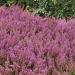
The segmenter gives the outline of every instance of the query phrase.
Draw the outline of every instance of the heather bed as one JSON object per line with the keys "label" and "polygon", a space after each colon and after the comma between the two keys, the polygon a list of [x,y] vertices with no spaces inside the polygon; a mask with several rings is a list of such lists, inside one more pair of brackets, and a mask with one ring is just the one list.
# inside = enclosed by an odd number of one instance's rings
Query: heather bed
{"label": "heather bed", "polygon": [[75,69],[75,19],[71,19],[68,21],[67,22],[63,19],[45,18],[40,17],[38,16],[34,16],[30,14],[26,11],[24,11],[19,7],[17,6],[13,6],[9,8],[3,7],[0,8],[0,75],[74,75]]}

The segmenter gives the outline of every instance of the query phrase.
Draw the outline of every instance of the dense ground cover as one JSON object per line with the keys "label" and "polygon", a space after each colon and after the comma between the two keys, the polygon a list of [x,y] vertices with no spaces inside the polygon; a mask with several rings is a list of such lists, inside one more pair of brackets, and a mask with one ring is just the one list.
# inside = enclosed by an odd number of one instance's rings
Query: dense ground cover
{"label": "dense ground cover", "polygon": [[75,69],[75,19],[71,19],[68,21],[67,22],[63,19],[47,18],[46,17],[44,18],[37,16],[32,15],[27,11],[23,11],[20,7],[16,6],[13,6],[9,8],[3,7],[0,8],[0,75],[74,75]]}

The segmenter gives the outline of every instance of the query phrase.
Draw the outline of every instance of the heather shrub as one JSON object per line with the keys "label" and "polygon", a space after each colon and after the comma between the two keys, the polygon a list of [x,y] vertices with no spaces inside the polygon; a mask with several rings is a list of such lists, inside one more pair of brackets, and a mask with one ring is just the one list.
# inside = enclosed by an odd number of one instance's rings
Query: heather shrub
{"label": "heather shrub", "polygon": [[13,6],[9,8],[3,7],[0,8],[0,74],[3,75],[74,75],[75,73],[75,19],[71,19],[68,21],[67,22],[63,19],[47,18],[48,17],[43,18],[38,16],[31,15],[28,11],[25,10],[24,12],[19,6]]}

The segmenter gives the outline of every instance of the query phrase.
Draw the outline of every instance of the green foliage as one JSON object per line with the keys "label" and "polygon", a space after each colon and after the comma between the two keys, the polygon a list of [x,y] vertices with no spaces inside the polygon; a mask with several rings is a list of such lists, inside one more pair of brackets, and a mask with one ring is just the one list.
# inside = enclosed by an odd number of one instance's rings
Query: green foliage
{"label": "green foliage", "polygon": [[75,0],[1,0],[0,1],[1,6],[3,4],[8,4],[9,6],[13,4],[13,3],[17,3],[15,2],[18,1],[18,4],[25,8],[26,7],[29,11],[34,13],[35,15],[38,14],[41,16],[53,16],[59,18],[67,18],[73,16],[75,16]]}
{"label": "green foliage", "polygon": [[75,75],[75,69],[71,70],[72,71],[68,74],[71,75]]}
{"label": "green foliage", "polygon": [[10,6],[13,4],[14,4],[15,1],[13,0],[7,0],[7,3],[6,4]]}
{"label": "green foliage", "polygon": [[6,0],[0,0],[0,5],[2,5],[8,1]]}
{"label": "green foliage", "polygon": [[14,0],[0,0],[0,5],[6,5],[6,3],[9,7],[11,5],[16,1]]}

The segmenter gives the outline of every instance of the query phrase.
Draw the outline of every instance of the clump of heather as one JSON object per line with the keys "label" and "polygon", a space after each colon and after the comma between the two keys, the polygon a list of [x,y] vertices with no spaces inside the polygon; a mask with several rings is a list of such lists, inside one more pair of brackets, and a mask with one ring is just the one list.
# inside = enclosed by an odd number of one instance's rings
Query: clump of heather
{"label": "clump of heather", "polygon": [[35,16],[30,14],[26,11],[24,11],[19,7],[17,6],[13,6],[9,8],[4,7],[0,7],[0,75],[74,75],[75,67],[75,19],[72,19],[67,22],[65,20],[50,18],[42,18],[38,16]]}

